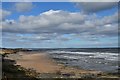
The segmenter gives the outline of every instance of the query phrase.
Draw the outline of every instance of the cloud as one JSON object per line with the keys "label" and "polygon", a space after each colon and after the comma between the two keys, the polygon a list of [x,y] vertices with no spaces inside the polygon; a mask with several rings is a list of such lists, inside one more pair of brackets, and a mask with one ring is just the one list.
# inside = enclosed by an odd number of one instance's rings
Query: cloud
{"label": "cloud", "polygon": [[[52,33],[65,34],[69,34],[76,33],[74,34],[81,33],[86,33],[86,32],[90,34],[91,35],[97,35],[95,34],[101,35],[101,34],[110,36],[109,35],[117,33],[117,22],[118,15],[117,11],[114,15],[102,17],[103,18],[98,18],[97,16],[93,19],[92,19],[94,15],[89,15],[83,14],[79,12],[68,12],[59,10],[57,11],[51,10],[46,12],[39,14],[41,15],[35,16],[26,16],[22,15],[20,16],[18,21],[11,20],[7,20],[3,22],[3,32],[21,33],[34,33],[38,34],[43,33]],[[105,31],[105,34],[103,34],[103,31]],[[110,25],[109,27],[105,25]]]}
{"label": "cloud", "polygon": [[[14,22],[14,24],[12,24],[10,25],[14,28],[11,29],[9,26],[10,24],[7,23],[9,22],[3,22],[3,25],[6,26],[2,29],[5,31],[10,31],[15,32],[13,31],[17,32],[15,31],[18,30],[18,32],[24,32],[39,33],[51,33],[55,32],[58,33],[65,32],[65,31],[69,33],[69,31],[70,29],[68,31],[66,26],[64,29],[64,25],[68,24],[68,25],[72,24],[73,24],[73,25],[71,25],[71,30],[73,31],[72,28],[72,26],[73,28],[75,23],[77,25],[78,23],[82,23],[84,21],[85,17],[86,16],[79,13],[71,13],[63,11],[58,11],[56,14],[56,11],[50,10],[51,11],[47,11],[51,13],[52,11],[52,14],[48,15],[50,14],[46,14],[46,12],[43,13],[37,16],[26,16],[22,15],[20,16],[18,21],[20,22]],[[62,26],[63,24],[63,27],[60,26]],[[68,26],[69,29],[70,27]],[[17,25],[18,27],[16,27]],[[15,28],[19,28],[17,29]]]}
{"label": "cloud", "polygon": [[[117,37],[118,35],[118,14],[117,12],[112,15],[101,17],[98,16],[94,14],[90,15],[81,13],[82,12],[70,12],[59,10],[50,10],[45,12],[44,12],[36,16],[32,16],[34,15],[29,16],[21,15],[18,20],[7,20],[3,21],[2,25],[3,25],[2,29],[3,35],[3,41],[6,40],[18,42],[22,43],[26,42],[27,43],[39,43],[43,44],[52,43],[52,42],[58,44],[56,43],[57,41],[62,42],[68,42],[72,40],[74,41],[75,40],[87,41],[89,44],[89,40],[91,42],[95,41],[99,41],[99,38],[106,38]],[[7,45],[6,42],[5,44]]]}
{"label": "cloud", "polygon": [[[66,46],[67,47],[80,46],[84,47],[89,46],[104,46],[106,45],[115,46],[117,45],[118,29],[118,15],[117,10],[115,13],[108,16],[100,16],[100,15],[95,13],[96,12],[102,11],[105,10],[110,9],[116,6],[116,3],[108,2],[102,4],[100,3],[95,2],[93,3],[77,3],[77,7],[79,7],[85,13],[79,12],[71,12],[60,10],[51,10],[41,13],[38,15],[30,15],[24,16],[26,15],[20,15],[18,19],[6,19],[2,21],[2,26],[0,29],[2,29],[2,37],[3,45],[8,46],[13,46],[26,47],[24,46],[29,45],[32,47],[39,47],[43,46],[44,47],[53,46],[62,47]],[[33,4],[31,3],[24,3],[20,2],[22,3],[16,3],[15,6],[16,11],[20,12],[24,12],[29,11],[33,8]],[[4,18],[9,15],[11,14],[11,12],[4,10]],[[95,14],[84,14],[86,13],[93,13]],[[111,38],[115,38],[115,40],[110,40]]]}
{"label": "cloud", "polygon": [[21,12],[26,12],[30,11],[33,7],[33,4],[30,2],[17,2],[15,5],[16,11]]}
{"label": "cloud", "polygon": [[81,9],[84,13],[92,13],[106,10],[113,8],[118,6],[118,3],[116,2],[78,2],[77,1],[76,6]]}
{"label": "cloud", "polygon": [[0,19],[6,19],[4,18],[8,16],[12,13],[10,11],[0,9]]}

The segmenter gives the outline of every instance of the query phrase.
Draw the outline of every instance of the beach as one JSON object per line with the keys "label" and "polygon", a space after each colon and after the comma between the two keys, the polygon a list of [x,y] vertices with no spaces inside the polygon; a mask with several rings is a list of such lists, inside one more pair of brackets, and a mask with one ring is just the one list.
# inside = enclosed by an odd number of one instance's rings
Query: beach
{"label": "beach", "polygon": [[[6,49],[7,53],[2,54],[3,58],[3,70],[4,76],[2,77],[6,78],[6,75],[9,79],[14,78],[32,78],[36,79],[51,78],[77,78],[75,79],[81,78],[86,79],[92,78],[90,79],[103,78],[107,78],[114,79],[115,77],[115,80],[118,79],[118,74],[116,73],[109,73],[98,70],[91,70],[75,67],[70,65],[66,65],[59,62],[59,58],[58,61],[50,56],[54,56],[47,52],[51,52],[55,55],[53,52],[54,51],[46,50],[22,50],[20,49],[12,50],[16,52],[12,53],[10,53],[12,52],[8,50],[10,49]],[[70,53],[69,55],[69,59],[67,56],[68,60],[69,61],[78,61],[75,59],[71,58]],[[63,57],[62,51],[61,54],[56,54],[60,56],[62,55]],[[67,60],[62,58],[60,60]],[[65,51],[64,54],[66,54]],[[15,51],[17,50],[17,52]],[[80,64],[82,64],[81,62]]]}
{"label": "beach", "polygon": [[82,74],[92,74],[96,75],[102,73],[99,71],[95,71],[87,70],[79,69],[67,66],[67,68],[65,65],[57,63],[57,62],[50,58],[48,54],[44,53],[32,52],[19,52],[15,54],[9,54],[7,58],[12,59],[16,61],[16,65],[20,65],[25,68],[28,69],[30,68],[36,70],[36,72],[44,74],[42,73],[51,73],[56,74],[54,73],[67,74],[73,74],[75,76],[80,76]]}

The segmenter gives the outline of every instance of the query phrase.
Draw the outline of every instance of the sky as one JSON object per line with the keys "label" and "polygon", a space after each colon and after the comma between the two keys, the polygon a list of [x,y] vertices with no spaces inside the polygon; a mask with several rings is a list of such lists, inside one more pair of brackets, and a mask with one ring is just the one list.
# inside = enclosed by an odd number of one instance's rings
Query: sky
{"label": "sky", "polygon": [[118,47],[118,3],[116,2],[2,2],[2,8],[0,9],[0,13],[2,13],[2,16],[0,16],[1,19],[0,22],[2,25],[0,28],[1,31],[2,29],[2,42],[0,46],[0,47],[13,48],[95,48],[114,47]]}

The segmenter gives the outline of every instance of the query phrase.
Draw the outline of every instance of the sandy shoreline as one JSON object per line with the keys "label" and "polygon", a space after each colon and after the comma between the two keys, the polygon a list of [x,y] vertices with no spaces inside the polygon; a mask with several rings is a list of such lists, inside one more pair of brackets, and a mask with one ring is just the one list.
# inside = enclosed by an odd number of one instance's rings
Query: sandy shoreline
{"label": "sandy shoreline", "polygon": [[17,64],[22,66],[26,68],[32,68],[36,70],[37,72],[42,73],[53,73],[61,67],[57,65],[50,59],[49,58],[45,53],[42,53],[38,54],[40,53],[36,53],[34,54],[28,54],[30,55],[26,54],[22,54],[22,58],[17,60]]}
{"label": "sandy shoreline", "polygon": [[63,73],[67,73],[71,74],[69,73],[74,73],[75,75],[84,74],[90,74],[88,73],[94,74],[98,74],[101,72],[99,71],[92,71],[80,69],[78,69],[70,67],[66,67],[62,64],[59,64],[57,63],[52,59],[45,53],[41,53],[35,52],[34,53],[30,52],[19,52],[16,54],[11,54],[7,57],[14,60],[15,60],[17,65],[21,65],[23,67],[28,69],[29,68],[33,68],[33,69],[37,71],[35,72],[42,73],[56,73],[58,72]]}

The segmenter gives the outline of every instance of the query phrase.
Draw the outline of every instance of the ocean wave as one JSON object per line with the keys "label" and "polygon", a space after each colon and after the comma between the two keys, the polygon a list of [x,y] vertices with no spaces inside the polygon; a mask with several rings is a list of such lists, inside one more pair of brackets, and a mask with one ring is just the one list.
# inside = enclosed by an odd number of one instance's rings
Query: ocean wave
{"label": "ocean wave", "polygon": [[110,53],[96,52],[78,52],[64,51],[52,51],[48,53],[52,53],[53,55],[57,54],[55,55],[58,56],[62,58],[75,59],[80,59],[82,57],[87,58],[85,57],[90,58],[94,58],[98,59],[96,58],[100,59],[99,58],[107,60],[118,61],[118,54],[116,53]]}
{"label": "ocean wave", "polygon": [[109,71],[113,71],[117,70],[117,67],[115,66],[118,66],[118,53],[110,52],[90,52],[92,51],[88,52],[89,51],[85,52],[76,51],[62,50],[52,50],[54,51],[49,51],[50,55],[55,59],[59,61],[57,62],[61,62],[66,64],[67,62],[67,65],[70,65],[79,67],[84,69],[88,69],[92,70],[90,69],[96,70]]}

